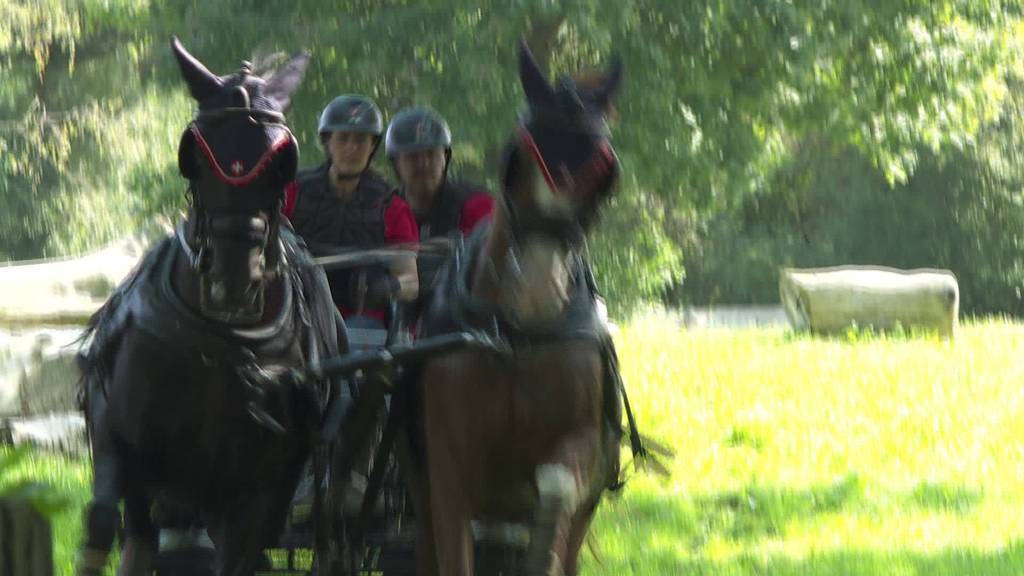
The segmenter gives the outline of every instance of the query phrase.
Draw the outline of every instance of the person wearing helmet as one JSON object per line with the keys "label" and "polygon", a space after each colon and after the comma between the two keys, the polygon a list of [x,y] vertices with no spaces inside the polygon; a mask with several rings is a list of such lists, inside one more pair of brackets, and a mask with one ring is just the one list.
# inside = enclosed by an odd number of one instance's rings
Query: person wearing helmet
{"label": "person wearing helmet", "polygon": [[[400,192],[412,208],[421,240],[448,238],[455,231],[468,236],[477,225],[490,219],[494,208],[493,198],[481,187],[448,178],[448,168],[451,158],[451,132],[445,119],[434,110],[424,107],[412,107],[400,111],[389,124],[385,139],[385,150],[399,180]],[[438,258],[430,259],[424,253],[419,262],[420,286],[424,292],[431,286],[441,263]]]}
{"label": "person wearing helmet", "polygon": [[[409,206],[381,176],[369,167],[380,142],[383,126],[381,111],[371,99],[359,95],[340,95],[324,108],[319,120],[318,133],[326,155],[325,161],[317,167],[300,170],[295,181],[286,188],[283,212],[314,254],[320,255],[342,248],[373,248],[388,244],[416,243],[419,239],[418,228]],[[332,270],[327,275],[336,302],[345,318],[357,313],[383,319],[385,305],[392,297],[402,301],[414,300],[419,290],[415,256],[393,260],[390,265],[352,270]]]}
{"label": "person wearing helmet", "polygon": [[494,203],[490,195],[479,186],[449,179],[447,173],[451,157],[451,132],[445,119],[434,110],[424,107],[412,107],[399,112],[389,124],[385,140],[386,153],[398,177],[401,193],[410,205],[418,225],[421,239],[446,236],[456,230],[468,235],[479,223],[488,219],[493,211]]}
{"label": "person wearing helmet", "polygon": [[[398,195],[394,186],[369,167],[381,141],[384,123],[381,112],[372,99],[359,95],[341,95],[329,102],[319,116],[318,133],[325,156],[325,161],[316,167],[300,170],[294,182],[287,186],[282,211],[314,255],[325,255],[343,249],[377,248],[387,244],[414,244],[419,241],[418,229],[409,205]],[[383,333],[389,323],[388,312],[390,302],[414,300],[419,290],[415,256],[393,260],[389,264],[327,271],[332,296],[346,322],[350,345],[357,348],[371,345],[354,337],[356,332]],[[357,453],[343,499],[345,509],[351,514],[358,510],[369,474],[372,446],[368,444]]]}

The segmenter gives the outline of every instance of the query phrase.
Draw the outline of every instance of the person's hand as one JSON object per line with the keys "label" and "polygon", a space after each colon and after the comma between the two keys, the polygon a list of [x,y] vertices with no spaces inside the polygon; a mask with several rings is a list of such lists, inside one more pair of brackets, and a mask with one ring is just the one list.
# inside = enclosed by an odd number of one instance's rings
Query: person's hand
{"label": "person's hand", "polygon": [[451,242],[449,238],[445,236],[438,236],[420,242],[420,251],[433,252],[446,252],[450,247]]}
{"label": "person's hand", "polygon": [[377,274],[367,274],[367,300],[375,307],[383,307],[393,299],[397,297],[401,289],[401,285],[397,278],[386,272],[383,271]]}
{"label": "person's hand", "polygon": [[352,274],[350,282],[350,298],[357,310],[364,307],[381,309],[399,294],[401,287],[399,281],[384,270],[376,269],[364,269]]}

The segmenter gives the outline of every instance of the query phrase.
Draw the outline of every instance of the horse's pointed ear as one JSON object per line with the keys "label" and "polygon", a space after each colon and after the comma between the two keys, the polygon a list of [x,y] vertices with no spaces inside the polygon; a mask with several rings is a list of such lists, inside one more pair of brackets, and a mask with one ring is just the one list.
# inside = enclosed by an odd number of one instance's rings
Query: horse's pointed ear
{"label": "horse's pointed ear", "polygon": [[525,41],[521,39],[519,54],[520,77],[528,102],[532,105],[548,106],[553,104],[555,100],[554,91],[541,70]]}
{"label": "horse's pointed ear", "polygon": [[222,88],[223,82],[220,77],[212,73],[200,62],[186,50],[175,35],[171,43],[172,50],[178,63],[181,73],[189,88],[191,94],[197,101],[201,101],[213,95]]}
{"label": "horse's pointed ear", "polygon": [[276,101],[282,110],[286,109],[290,102],[290,95],[300,84],[310,60],[311,54],[307,51],[302,51],[292,57],[279,68],[267,82],[265,90],[265,95]]}
{"label": "horse's pointed ear", "polygon": [[597,96],[599,106],[603,108],[608,108],[612,100],[620,88],[623,74],[623,64],[620,56],[615,56],[608,70],[604,75],[601,82],[601,86]]}

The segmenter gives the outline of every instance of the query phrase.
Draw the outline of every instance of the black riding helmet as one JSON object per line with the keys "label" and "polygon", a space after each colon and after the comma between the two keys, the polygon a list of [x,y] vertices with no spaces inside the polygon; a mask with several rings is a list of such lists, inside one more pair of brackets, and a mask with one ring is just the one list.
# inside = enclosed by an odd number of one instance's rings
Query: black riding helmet
{"label": "black riding helmet", "polygon": [[450,160],[452,135],[447,122],[438,112],[426,107],[412,107],[400,111],[389,124],[385,139],[385,147],[388,158],[394,161],[398,154],[413,152],[436,147],[444,147],[447,156]]}
{"label": "black riding helmet", "polygon": [[338,96],[328,103],[320,115],[318,126],[318,131],[321,143],[327,154],[327,140],[332,132],[355,132],[372,134],[374,138],[374,146],[366,166],[359,174],[343,175],[352,178],[360,177],[369,167],[380,143],[380,138],[383,131],[383,118],[380,109],[371,99],[365,96],[352,94]]}
{"label": "black riding helmet", "polygon": [[369,133],[379,137],[383,131],[383,120],[381,112],[377,105],[369,98],[361,95],[340,95],[332,100],[321,113],[318,126],[318,132],[322,135],[340,131]]}

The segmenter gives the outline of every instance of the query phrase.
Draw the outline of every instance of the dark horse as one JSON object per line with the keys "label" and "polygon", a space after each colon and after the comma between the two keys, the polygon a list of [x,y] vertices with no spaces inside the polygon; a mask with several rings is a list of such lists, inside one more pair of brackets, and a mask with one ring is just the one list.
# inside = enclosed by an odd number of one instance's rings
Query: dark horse
{"label": "dark horse", "polygon": [[508,148],[500,177],[502,200],[489,228],[478,230],[447,270],[422,327],[425,334],[472,328],[496,331],[512,345],[506,353],[459,352],[427,361],[418,379],[424,471],[410,483],[420,512],[418,556],[421,575],[470,576],[474,573],[472,522],[524,523],[531,526],[529,545],[523,564],[525,574],[576,574],[579,551],[603,490],[617,483],[620,430],[617,373],[608,330],[595,311],[596,293],[583,256],[586,234],[616,180],[617,159],[607,137],[606,117],[622,72],[618,63],[605,74],[588,80],[563,78],[556,88],[548,83],[524,43],[520,50],[520,77],[529,106]]}
{"label": "dark horse", "polygon": [[246,62],[237,73],[218,77],[173,40],[173,53],[198,109],[179,144],[179,169],[189,183],[190,205],[186,221],[148,252],[133,275],[120,286],[87,326],[91,342],[83,352],[83,399],[93,452],[93,499],[86,513],[86,538],[77,566],[78,575],[101,573],[120,521],[118,506],[123,500],[125,533],[119,575],[150,575],[161,527],[200,517],[215,547],[215,570],[222,575],[248,575],[263,562],[262,549],[276,541],[311,444],[311,432],[330,396],[330,386],[320,381],[308,388],[257,386],[276,372],[336,355],[344,346],[344,328],[334,309],[322,270],[308,265],[307,252],[279,217],[284,186],[293,179],[298,159],[297,145],[282,115],[308,64],[308,54],[296,55],[263,78]]}

